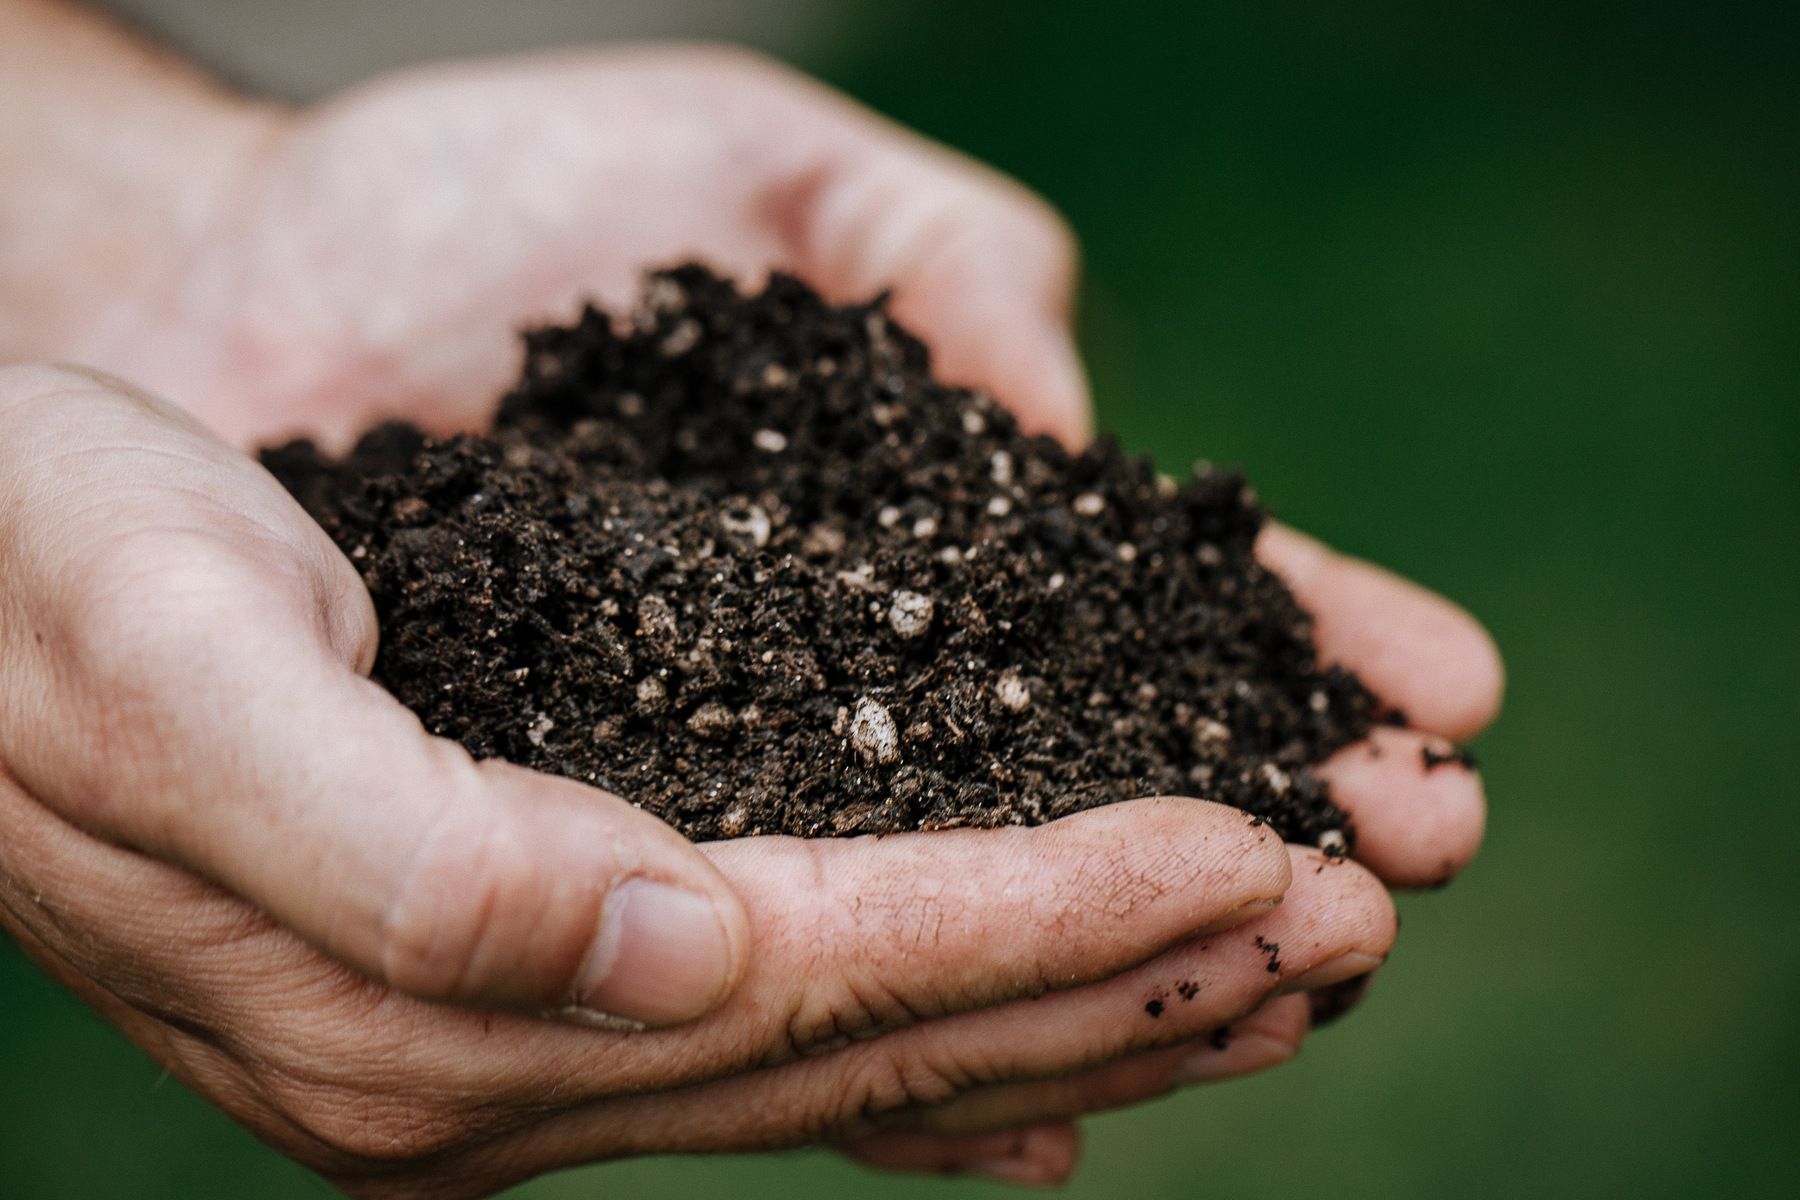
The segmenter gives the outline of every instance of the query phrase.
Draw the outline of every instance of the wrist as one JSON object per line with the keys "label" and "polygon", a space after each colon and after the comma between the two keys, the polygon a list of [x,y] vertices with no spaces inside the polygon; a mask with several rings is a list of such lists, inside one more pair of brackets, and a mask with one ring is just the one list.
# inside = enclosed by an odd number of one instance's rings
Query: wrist
{"label": "wrist", "polygon": [[47,0],[0,0],[0,362],[33,360],[106,361],[109,348],[141,326],[168,297],[193,250],[218,224],[262,153],[289,118],[279,107],[235,95],[168,54],[89,13]]}

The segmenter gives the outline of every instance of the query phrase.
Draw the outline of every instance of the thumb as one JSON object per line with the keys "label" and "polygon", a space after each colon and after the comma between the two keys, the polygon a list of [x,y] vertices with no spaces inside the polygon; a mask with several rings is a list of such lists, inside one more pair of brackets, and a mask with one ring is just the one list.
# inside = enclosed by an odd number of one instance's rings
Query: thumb
{"label": "thumb", "polygon": [[245,897],[340,961],[382,983],[423,998],[562,1014],[572,1020],[672,1024],[696,1017],[728,995],[741,972],[749,935],[732,889],[698,850],[663,823],[604,792],[498,763],[477,764],[455,744],[427,735],[415,717],[358,672],[374,658],[374,613],[354,573],[325,536],[260,468],[149,399],[82,373],[43,368],[0,370],[0,663],[0,761],[35,797],[86,831],[186,867]]}

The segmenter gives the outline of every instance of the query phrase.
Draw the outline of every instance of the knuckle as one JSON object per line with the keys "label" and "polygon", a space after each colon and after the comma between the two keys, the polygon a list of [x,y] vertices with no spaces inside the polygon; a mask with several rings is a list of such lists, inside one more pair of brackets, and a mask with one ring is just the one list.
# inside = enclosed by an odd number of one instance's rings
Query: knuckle
{"label": "knuckle", "polygon": [[840,977],[804,991],[785,1025],[786,1051],[793,1058],[815,1057],[844,1048],[853,1042],[869,1040],[916,1023],[921,1019],[896,993],[873,979]]}
{"label": "knuckle", "polygon": [[471,818],[452,805],[442,811],[427,830],[379,920],[376,956],[382,980],[401,991],[428,999],[445,1000],[468,996],[479,990],[492,963],[483,961],[505,936],[504,924],[530,886],[533,873],[528,855],[506,822],[482,816]]}
{"label": "knuckle", "polygon": [[838,1132],[874,1126],[883,1116],[907,1109],[940,1107],[978,1086],[980,1080],[966,1067],[951,1060],[937,1061],[930,1055],[904,1049],[876,1046],[849,1065],[839,1090],[840,1104],[829,1123]]}
{"label": "knuckle", "polygon": [[807,914],[807,920],[790,927],[786,935],[793,958],[804,967],[795,973],[800,985],[791,995],[782,1027],[782,1045],[776,1053],[786,1061],[820,1056],[916,1019],[893,991],[880,983],[867,961],[843,957],[846,947],[863,954],[862,948],[885,944],[881,938],[868,936],[867,900],[858,890],[847,894],[836,886],[818,847],[803,839],[795,844],[799,867],[790,877],[791,912]]}
{"label": "knuckle", "polygon": [[362,1092],[351,1088],[292,1083],[274,1089],[277,1109],[342,1168],[349,1163],[374,1164],[405,1164],[439,1156],[490,1132],[491,1118],[485,1119],[466,1108],[441,1101]]}
{"label": "knuckle", "polygon": [[914,880],[890,889],[860,886],[847,890],[835,886],[815,846],[802,842],[805,869],[793,875],[794,910],[812,915],[803,932],[790,932],[796,958],[807,964],[785,1014],[782,1052],[788,1059],[814,1057],[909,1026],[947,1011],[947,997],[914,995],[901,981],[938,946],[947,929],[963,922],[958,898],[918,887]]}

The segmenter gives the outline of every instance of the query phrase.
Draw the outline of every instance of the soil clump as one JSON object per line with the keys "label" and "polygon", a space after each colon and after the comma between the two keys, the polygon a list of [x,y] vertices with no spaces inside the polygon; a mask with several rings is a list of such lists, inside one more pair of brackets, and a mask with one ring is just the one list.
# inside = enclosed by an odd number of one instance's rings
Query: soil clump
{"label": "soil clump", "polygon": [[697,265],[655,274],[628,324],[589,307],[575,324],[528,333],[523,378],[501,404],[492,434],[435,440],[404,424],[379,427],[337,462],[303,441],[263,452],[263,461],[349,555],[374,597],[382,637],[373,675],[436,732],[471,751],[585,781],[626,797],[697,840],[771,833],[827,836],[1040,822],[1132,797],[1174,793],[1223,801],[1269,821],[1285,839],[1346,852],[1354,834],[1310,767],[1366,733],[1382,706],[1349,672],[1318,668],[1307,614],[1251,553],[1263,516],[1241,475],[1202,464],[1179,486],[1104,437],[1079,454],[1031,436],[987,396],[934,381],[924,346],[886,317],[883,302],[837,308],[786,275],[749,297]]}

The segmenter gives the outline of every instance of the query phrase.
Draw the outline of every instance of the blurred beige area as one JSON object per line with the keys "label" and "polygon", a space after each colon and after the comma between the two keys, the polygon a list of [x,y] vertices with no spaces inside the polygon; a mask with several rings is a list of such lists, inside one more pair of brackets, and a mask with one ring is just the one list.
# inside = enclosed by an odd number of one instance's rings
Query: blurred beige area
{"label": "blurred beige area", "polygon": [[246,89],[289,100],[307,101],[389,69],[440,59],[526,51],[559,45],[647,38],[698,38],[738,42],[803,65],[863,36],[877,6],[818,0],[297,0],[92,0],[94,6],[187,54],[231,82]]}

